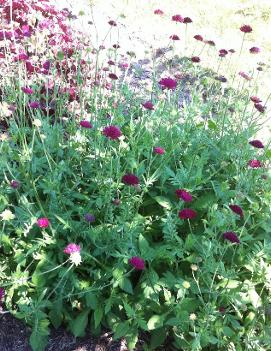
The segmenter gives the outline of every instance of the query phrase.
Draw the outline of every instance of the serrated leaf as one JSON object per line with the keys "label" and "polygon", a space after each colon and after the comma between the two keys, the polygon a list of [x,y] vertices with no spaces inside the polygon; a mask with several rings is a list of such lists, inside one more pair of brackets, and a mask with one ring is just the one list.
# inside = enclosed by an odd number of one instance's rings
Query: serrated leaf
{"label": "serrated leaf", "polygon": [[74,320],[71,320],[69,324],[72,332],[75,337],[81,337],[85,335],[85,331],[88,321],[89,309],[87,309],[79,314]]}
{"label": "serrated leaf", "polygon": [[130,327],[129,323],[130,322],[127,321],[119,323],[115,329],[114,335],[114,339],[116,339],[116,340],[126,335]]}
{"label": "serrated leaf", "polygon": [[149,320],[147,324],[148,328],[148,330],[153,330],[159,328],[163,326],[164,318],[164,316],[162,315],[153,315]]}
{"label": "serrated leaf", "polygon": [[44,351],[48,341],[49,329],[49,321],[48,319],[44,319],[40,320],[35,320],[35,321],[29,341],[33,351]]}
{"label": "serrated leaf", "polygon": [[165,328],[160,328],[151,333],[151,337],[150,344],[151,350],[155,350],[158,347],[162,345],[165,340],[167,336],[167,332],[166,332]]}
{"label": "serrated leaf", "polygon": [[94,293],[92,292],[87,292],[85,295],[86,303],[87,307],[89,307],[94,310],[97,308],[98,304],[98,300]]}
{"label": "serrated leaf", "polygon": [[99,325],[102,319],[103,315],[103,309],[100,305],[95,311],[94,314],[94,319],[95,327],[96,329]]}
{"label": "serrated leaf", "polygon": [[133,287],[130,281],[127,277],[123,277],[119,282],[119,287],[124,291],[130,294],[133,294]]}

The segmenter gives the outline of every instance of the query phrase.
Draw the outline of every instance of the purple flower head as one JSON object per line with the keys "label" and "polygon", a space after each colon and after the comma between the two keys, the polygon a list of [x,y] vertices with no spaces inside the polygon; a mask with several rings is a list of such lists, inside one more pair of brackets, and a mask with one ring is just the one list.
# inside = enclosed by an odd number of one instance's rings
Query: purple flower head
{"label": "purple flower head", "polygon": [[191,194],[183,189],[177,189],[176,192],[175,191],[177,197],[181,199],[185,202],[191,202],[193,199]]}
{"label": "purple flower head", "polygon": [[254,106],[260,113],[264,113],[266,108],[265,106],[264,106],[260,103],[255,103]]}
{"label": "purple flower head", "polygon": [[230,207],[229,208],[236,214],[240,216],[241,219],[243,216],[243,211],[241,207],[237,205],[232,204],[228,206]]}
{"label": "purple flower head", "polygon": [[158,15],[162,15],[165,13],[160,9],[156,9],[155,11],[154,9],[154,14]]}
{"label": "purple flower head", "polygon": [[84,217],[85,219],[88,223],[94,223],[96,219],[95,216],[89,213],[87,213],[87,215],[86,213]]}
{"label": "purple flower head", "polygon": [[244,25],[240,27],[240,31],[242,31],[244,33],[248,33],[252,32],[252,27],[249,25]]}
{"label": "purple flower head", "polygon": [[162,88],[171,90],[175,90],[177,85],[177,81],[176,80],[169,77],[167,78],[163,78],[159,81],[159,85],[160,84]]}
{"label": "purple flower head", "polygon": [[142,106],[147,109],[150,110],[154,110],[154,106],[152,102],[151,101],[147,101],[144,103],[142,103]]}
{"label": "purple flower head", "polygon": [[46,218],[41,218],[37,220],[37,225],[41,228],[46,228],[48,227],[50,223],[48,219],[49,218],[44,217]]}
{"label": "purple flower head", "polygon": [[14,189],[16,189],[20,187],[20,182],[16,180],[12,180],[10,183],[10,186]]}
{"label": "purple flower head", "polygon": [[118,78],[118,76],[117,75],[113,73],[109,73],[109,78],[111,78],[113,80],[117,80]]}
{"label": "purple flower head", "polygon": [[183,23],[183,17],[181,15],[177,14],[177,15],[172,16],[172,21]]}
{"label": "purple flower head", "polygon": [[153,148],[153,152],[157,154],[162,155],[165,153],[165,149],[161,147],[158,146]]}
{"label": "purple flower head", "polygon": [[175,34],[174,34],[170,36],[170,39],[175,41],[180,40],[179,36]]}
{"label": "purple flower head", "polygon": [[253,140],[249,142],[249,144],[256,148],[264,148],[264,147],[263,143],[259,140]]}
{"label": "purple flower head", "polygon": [[88,121],[86,120],[82,120],[81,122],[80,120],[80,125],[81,127],[89,129],[93,128],[92,124]]}
{"label": "purple flower head", "polygon": [[74,253],[79,252],[80,254],[80,245],[76,245],[75,243],[71,243],[67,245],[63,251],[65,253],[70,255]]}
{"label": "purple flower head", "polygon": [[194,39],[199,41],[203,41],[203,37],[200,35],[196,35],[195,34]]}
{"label": "purple flower head", "polygon": [[226,240],[230,241],[230,242],[239,244],[240,242],[240,241],[236,233],[234,232],[226,232],[223,234],[223,238]]}
{"label": "purple flower head", "polygon": [[259,97],[255,96],[251,96],[250,99],[252,102],[257,103],[261,103],[262,101]]}
{"label": "purple flower head", "polygon": [[228,53],[228,51],[224,49],[220,49],[219,52],[219,56],[221,57],[225,57]]}
{"label": "purple flower head", "polygon": [[194,63],[199,63],[201,61],[199,57],[195,56],[191,58],[191,61]]}
{"label": "purple flower head", "polygon": [[133,256],[135,257],[130,258],[128,262],[129,262],[129,264],[133,266],[136,270],[144,270],[145,268],[145,263],[144,259],[141,258],[137,256]]}
{"label": "purple flower head", "polygon": [[115,140],[119,138],[122,134],[120,128],[117,126],[112,125],[104,128],[102,132],[104,136],[113,140]]}
{"label": "purple flower head", "polygon": [[122,178],[122,182],[127,185],[135,186],[139,185],[139,179],[136,175],[129,173],[127,174],[125,174]]}
{"label": "purple flower head", "polygon": [[183,23],[188,24],[188,23],[192,23],[193,22],[191,18],[189,17],[184,17],[183,19]]}
{"label": "purple flower head", "polygon": [[187,208],[182,209],[184,210],[179,211],[179,218],[182,219],[193,219],[197,216],[197,212],[195,210]]}
{"label": "purple flower head", "polygon": [[261,162],[260,161],[256,159],[253,159],[248,162],[248,166],[252,168],[261,168],[262,166]]}
{"label": "purple flower head", "polygon": [[48,71],[50,68],[51,63],[50,60],[46,60],[43,64],[43,66],[44,70]]}
{"label": "purple flower head", "polygon": [[33,101],[29,102],[29,107],[32,109],[38,109],[40,107],[40,103],[37,101]]}
{"label": "purple flower head", "polygon": [[0,287],[0,303],[3,302],[5,295],[5,289],[2,287]]}
{"label": "purple flower head", "polygon": [[117,26],[116,22],[113,20],[111,20],[107,23],[112,26]]}
{"label": "purple flower head", "polygon": [[22,87],[21,89],[25,94],[29,95],[33,94],[33,89],[29,87]]}
{"label": "purple flower head", "polygon": [[249,49],[250,53],[255,54],[257,54],[261,51],[259,47],[252,47]]}

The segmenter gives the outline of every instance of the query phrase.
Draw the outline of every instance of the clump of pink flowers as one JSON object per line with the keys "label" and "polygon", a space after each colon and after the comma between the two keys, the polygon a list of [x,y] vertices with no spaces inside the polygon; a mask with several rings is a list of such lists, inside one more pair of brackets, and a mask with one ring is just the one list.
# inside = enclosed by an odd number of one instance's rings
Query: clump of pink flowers
{"label": "clump of pink flowers", "polygon": [[175,191],[177,197],[181,199],[185,202],[191,202],[193,199],[192,195],[190,193],[183,189],[177,189],[176,192]]}
{"label": "clump of pink flowers", "polygon": [[48,227],[50,223],[48,218],[44,217],[43,218],[39,218],[37,221],[37,225],[41,228],[46,228]]}
{"label": "clump of pink flowers", "polygon": [[165,153],[165,149],[161,147],[158,146],[153,148],[153,152],[156,154],[163,155]]}
{"label": "clump of pink flowers", "polygon": [[81,250],[80,245],[78,245],[74,243],[70,243],[64,248],[63,252],[66,254],[70,255],[70,261],[77,266],[82,262],[80,251]]}
{"label": "clump of pink flowers", "polygon": [[179,218],[182,219],[193,219],[197,216],[197,212],[194,210],[189,208],[185,208],[180,211],[179,212]]}
{"label": "clump of pink flowers", "polygon": [[128,260],[129,264],[133,266],[136,270],[144,270],[145,268],[145,263],[144,259],[141,258],[137,256],[134,256]]}
{"label": "clump of pink flowers", "polygon": [[115,140],[119,138],[122,134],[122,133],[119,127],[114,125],[112,125],[104,128],[102,132],[104,136],[105,136],[110,139]]}
{"label": "clump of pink flowers", "polygon": [[236,233],[234,232],[232,232],[228,231],[230,232],[226,232],[223,234],[223,238],[226,240],[230,241],[230,242],[239,244],[240,242],[240,241]]}
{"label": "clump of pink flowers", "polygon": [[177,86],[177,82],[176,80],[169,77],[165,78],[162,78],[159,82],[160,86],[165,89],[174,90],[175,90]]}
{"label": "clump of pink flowers", "polygon": [[127,185],[134,186],[140,185],[139,184],[139,178],[135,175],[131,173],[129,173],[125,174],[122,178],[122,182]]}

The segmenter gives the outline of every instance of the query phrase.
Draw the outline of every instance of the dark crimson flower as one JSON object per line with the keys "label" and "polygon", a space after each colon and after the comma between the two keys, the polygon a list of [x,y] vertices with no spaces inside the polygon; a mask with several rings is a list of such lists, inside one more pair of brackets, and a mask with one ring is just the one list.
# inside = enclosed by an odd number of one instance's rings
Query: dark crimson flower
{"label": "dark crimson flower", "polygon": [[141,258],[137,256],[133,256],[135,257],[130,258],[128,262],[129,262],[129,264],[133,266],[135,269],[140,270],[144,270],[145,268],[145,263],[144,259]]}
{"label": "dark crimson flower", "polygon": [[256,159],[253,159],[248,162],[248,166],[250,166],[252,168],[261,168],[262,166],[262,165],[260,161]]}
{"label": "dark crimson flower", "polygon": [[135,186],[139,184],[139,179],[136,175],[128,173],[129,174],[125,174],[122,178],[122,182],[127,185]]}
{"label": "dark crimson flower", "polygon": [[0,287],[0,303],[3,302],[5,295],[5,289],[2,287]]}
{"label": "dark crimson flower", "polygon": [[159,84],[163,87],[161,88],[173,90],[175,89],[177,85],[177,81],[174,79],[167,77],[169,78],[162,78],[159,82]]}
{"label": "dark crimson flower", "polygon": [[150,110],[154,110],[154,106],[151,101],[147,101],[144,103],[142,103],[142,106],[147,109]]}
{"label": "dark crimson flower", "polygon": [[210,40],[206,40],[208,41],[205,41],[205,43],[211,46],[215,46],[216,45],[214,41]]}
{"label": "dark crimson flower", "polygon": [[234,213],[239,215],[241,219],[242,216],[243,218],[243,211],[241,207],[237,205],[232,204],[230,205],[229,206],[229,207]]}
{"label": "dark crimson flower", "polygon": [[117,198],[112,201],[112,202],[115,206],[119,206],[121,204],[121,200]]}
{"label": "dark crimson flower", "polygon": [[116,22],[113,20],[111,20],[107,23],[112,26],[117,26]]}
{"label": "dark crimson flower", "polygon": [[81,127],[89,129],[94,127],[93,126],[90,122],[91,121],[85,120],[81,120],[83,121],[79,121],[81,122],[79,123]]}
{"label": "dark crimson flower", "polygon": [[201,61],[199,57],[195,56],[191,58],[191,61],[195,63],[199,63]]}
{"label": "dark crimson flower", "polygon": [[25,94],[29,95],[33,94],[33,89],[29,87],[22,87],[21,89]]}
{"label": "dark crimson flower", "polygon": [[258,72],[259,71],[263,71],[263,68],[261,67],[257,67]]}
{"label": "dark crimson flower", "polygon": [[236,233],[234,232],[226,232],[223,234],[223,238],[226,240],[230,241],[230,242],[239,244],[240,242],[240,241]]}
{"label": "dark crimson flower", "polygon": [[182,219],[193,219],[197,216],[197,212],[195,210],[187,208],[182,209],[184,210],[179,211],[179,218]]}
{"label": "dark crimson flower", "polygon": [[252,96],[251,95],[250,100],[255,103],[259,103],[263,101],[261,100],[260,99],[260,98],[256,96]]}
{"label": "dark crimson flower", "polygon": [[236,50],[232,49],[227,50],[231,53],[235,53],[235,51]]}
{"label": "dark crimson flower", "polygon": [[248,33],[252,32],[252,27],[249,25],[244,25],[240,27],[240,31],[242,31],[244,33]]}
{"label": "dark crimson flower", "polygon": [[107,65],[115,65],[115,62],[111,60],[110,59],[107,63],[109,64]]}
{"label": "dark crimson flower", "polygon": [[203,41],[203,37],[200,35],[195,35],[194,38],[195,39],[199,41]]}
{"label": "dark crimson flower", "polygon": [[117,75],[113,73],[109,73],[109,78],[114,79],[112,80],[117,80],[118,78],[118,76]]}
{"label": "dark crimson flower", "polygon": [[120,46],[119,44],[113,44],[113,48],[117,49],[121,47]]}
{"label": "dark crimson flower", "polygon": [[15,62],[20,61],[26,61],[30,58],[29,57],[26,53],[21,53],[16,57],[14,59]]}
{"label": "dark crimson flower", "polygon": [[249,81],[253,78],[249,76],[245,73],[246,72],[241,71],[240,70],[239,74],[241,77]]}
{"label": "dark crimson flower", "polygon": [[215,78],[217,80],[223,83],[227,82],[227,81],[226,77],[222,76],[219,76]]}
{"label": "dark crimson flower", "polygon": [[192,19],[189,17],[184,17],[183,19],[183,23],[188,24],[188,23],[192,23]]}
{"label": "dark crimson flower", "polygon": [[191,202],[193,199],[191,194],[185,190],[183,189],[177,189],[176,192],[175,191],[177,197],[181,199],[185,202]]}
{"label": "dark crimson flower", "polygon": [[43,66],[44,70],[48,71],[50,68],[51,64],[50,60],[46,60],[43,64]]}
{"label": "dark crimson flower", "polygon": [[79,252],[80,254],[80,245],[76,245],[75,243],[71,243],[67,245],[63,251],[65,253],[71,255],[71,254]]}
{"label": "dark crimson flower", "polygon": [[180,40],[179,36],[175,34],[171,35],[170,38],[172,40],[176,40],[174,41]]}
{"label": "dark crimson flower", "polygon": [[264,148],[264,147],[263,143],[259,140],[253,140],[249,142],[249,144],[256,148]]}
{"label": "dark crimson flower", "polygon": [[120,128],[116,126],[112,125],[110,126],[108,126],[104,128],[102,134],[103,132],[103,135],[113,140],[115,140],[119,138],[122,134]]}
{"label": "dark crimson flower", "polygon": [[266,107],[259,103],[255,103],[254,106],[260,113],[264,113],[266,108]]}
{"label": "dark crimson flower", "polygon": [[219,52],[219,56],[221,57],[225,57],[228,53],[228,51],[224,49],[220,49]]}
{"label": "dark crimson flower", "polygon": [[36,109],[40,107],[40,103],[37,101],[31,101],[33,102],[29,102],[29,107],[33,109]]}
{"label": "dark crimson flower", "polygon": [[157,10],[154,10],[154,14],[158,15],[162,15],[165,13],[161,10],[159,9],[155,9]]}
{"label": "dark crimson flower", "polygon": [[219,307],[219,311],[221,314],[225,314],[226,310],[225,307],[221,306]]}
{"label": "dark crimson flower", "polygon": [[10,186],[14,189],[16,189],[20,187],[20,182],[16,180],[12,180],[10,183]]}
{"label": "dark crimson flower", "polygon": [[157,146],[158,147],[154,147],[153,150],[154,153],[162,155],[165,153],[165,149],[161,147]]}
{"label": "dark crimson flower", "polygon": [[33,65],[30,61],[25,61],[25,65],[27,72],[31,74],[32,73],[35,71],[35,67]]}
{"label": "dark crimson flower", "polygon": [[49,218],[44,217],[46,218],[41,218],[37,220],[37,225],[41,228],[46,228],[48,227],[50,223],[48,219]]}
{"label": "dark crimson flower", "polygon": [[250,53],[254,54],[258,54],[260,52],[260,48],[256,47],[253,47],[249,49]]}
{"label": "dark crimson flower", "polygon": [[96,219],[94,215],[87,213],[84,217],[87,222],[91,223],[95,222]]}
{"label": "dark crimson flower", "polygon": [[181,15],[177,14],[177,15],[172,16],[172,21],[178,22],[182,23],[183,21],[183,17]]}

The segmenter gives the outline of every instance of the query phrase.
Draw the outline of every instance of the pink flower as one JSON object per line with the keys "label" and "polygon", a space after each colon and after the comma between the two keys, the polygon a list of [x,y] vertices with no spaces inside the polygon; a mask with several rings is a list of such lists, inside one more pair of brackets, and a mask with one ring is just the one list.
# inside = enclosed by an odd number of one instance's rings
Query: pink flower
{"label": "pink flower", "polygon": [[111,60],[110,59],[107,63],[109,64],[107,65],[115,65],[115,62]]}
{"label": "pink flower", "polygon": [[175,191],[177,197],[181,199],[185,202],[191,202],[193,199],[191,194],[183,189],[177,189],[176,192]]}
{"label": "pink flower", "polygon": [[262,166],[261,162],[260,161],[256,159],[253,159],[248,162],[248,166],[252,168],[261,168]]}
{"label": "pink flower", "polygon": [[252,27],[249,25],[244,25],[240,27],[240,31],[242,31],[244,33],[248,33],[252,32]]}
{"label": "pink flower", "polygon": [[129,264],[133,266],[136,270],[144,270],[145,268],[145,263],[144,259],[141,258],[137,256],[135,256],[133,257],[128,260]]}
{"label": "pink flower", "polygon": [[122,134],[120,128],[116,126],[112,125],[104,128],[102,132],[104,136],[105,136],[113,140],[115,140],[119,138]]}
{"label": "pink flower", "polygon": [[264,113],[266,108],[266,107],[259,103],[255,103],[254,106],[260,113]]}
{"label": "pink flower", "polygon": [[240,76],[249,81],[250,80],[252,80],[252,77],[248,76],[245,72],[241,71],[239,73]]}
{"label": "pink flower", "polygon": [[224,49],[220,49],[219,52],[219,56],[221,57],[225,57],[228,53],[228,51]]}
{"label": "pink flower", "polygon": [[89,129],[94,127],[93,126],[90,122],[86,120],[82,120],[81,122],[80,120],[80,125],[81,127]]}
{"label": "pink flower", "polygon": [[260,98],[256,96],[252,96],[251,95],[250,100],[255,103],[259,103],[263,101],[261,100],[260,99]]}
{"label": "pink flower", "polygon": [[252,47],[249,49],[250,53],[254,54],[258,54],[260,52],[260,48],[256,47]]}
{"label": "pink flower", "polygon": [[118,78],[118,76],[117,75],[113,73],[109,73],[109,78],[111,78],[113,80],[117,80]]}
{"label": "pink flower", "polygon": [[183,23],[188,24],[188,23],[192,23],[192,19],[189,17],[184,17],[183,19]]}
{"label": "pink flower", "polygon": [[37,225],[41,228],[46,228],[48,227],[50,223],[48,219],[49,218],[44,217],[46,218],[41,218],[37,220]]}
{"label": "pink flower", "polygon": [[118,44],[113,44],[112,48],[113,47],[115,49],[121,48],[120,47],[120,45]]}
{"label": "pink flower", "polygon": [[80,254],[80,245],[77,245],[73,243],[71,243],[67,245],[63,251],[65,253],[71,255],[71,254],[79,252]]}
{"label": "pink flower", "polygon": [[199,41],[203,41],[203,37],[200,35],[196,35],[195,34],[194,39]]}
{"label": "pink flower", "polygon": [[12,180],[10,183],[10,186],[14,189],[16,189],[20,187],[20,182],[16,180]]}
{"label": "pink flower", "polygon": [[5,289],[2,287],[0,287],[0,305],[3,301],[5,296]]}
{"label": "pink flower", "polygon": [[182,219],[193,219],[197,216],[197,212],[195,210],[188,208],[184,208],[183,210],[179,211],[179,218]]}
{"label": "pink flower", "polygon": [[180,40],[179,36],[175,34],[174,34],[170,36],[170,39],[175,41]]}
{"label": "pink flower", "polygon": [[40,103],[37,101],[31,101],[33,102],[29,102],[29,107],[32,109],[36,109],[40,107]]}
{"label": "pink flower", "polygon": [[29,95],[33,94],[33,89],[29,87],[22,87],[21,89],[25,94]]}
{"label": "pink flower", "polygon": [[223,238],[226,240],[230,241],[230,242],[239,244],[240,242],[240,241],[236,233],[234,232],[226,232],[223,234]]}
{"label": "pink flower", "polygon": [[161,10],[159,9],[155,9],[157,10],[154,10],[154,14],[158,15],[162,15],[165,13]]}
{"label": "pink flower", "polygon": [[175,89],[177,85],[177,81],[176,80],[169,77],[167,78],[162,78],[159,82],[159,83],[162,87],[162,88],[166,89],[173,90]]}
{"label": "pink flower", "polygon": [[142,103],[142,106],[147,109],[150,110],[154,110],[154,106],[151,101],[147,101],[144,103]]}
{"label": "pink flower", "polygon": [[158,146],[153,148],[153,152],[157,154],[162,155],[165,153],[165,149],[161,147]]}
{"label": "pink flower", "polygon": [[259,140],[253,140],[249,142],[249,144],[256,148],[264,148],[264,147],[263,143]]}
{"label": "pink flower", "polygon": [[195,56],[191,58],[191,61],[195,63],[199,63],[200,62],[200,58],[196,56]]}
{"label": "pink flower", "polygon": [[181,15],[177,14],[177,15],[172,16],[172,21],[183,23],[183,17]]}
{"label": "pink flower", "polygon": [[243,218],[243,211],[241,207],[237,205],[232,204],[230,205],[229,206],[229,207],[234,213],[239,215],[241,219],[242,216]]}
{"label": "pink flower", "polygon": [[127,185],[135,186],[139,185],[139,179],[136,175],[128,173],[129,174],[125,174],[122,178],[122,182]]}

